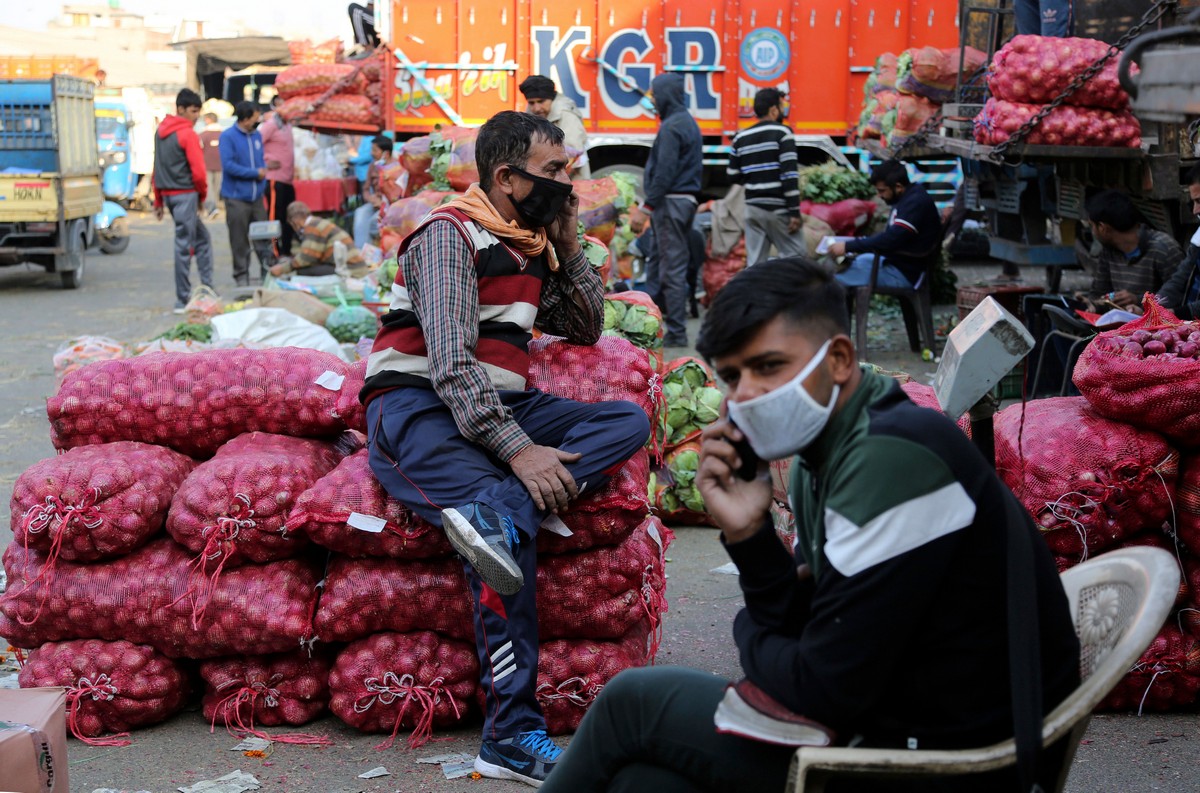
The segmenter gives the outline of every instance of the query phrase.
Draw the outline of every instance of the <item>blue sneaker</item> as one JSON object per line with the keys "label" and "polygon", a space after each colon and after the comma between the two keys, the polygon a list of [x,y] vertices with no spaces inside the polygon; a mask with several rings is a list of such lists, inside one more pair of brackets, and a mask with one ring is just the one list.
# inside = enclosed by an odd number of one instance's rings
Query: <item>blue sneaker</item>
{"label": "blue sneaker", "polygon": [[487,585],[502,595],[513,595],[523,587],[523,575],[511,552],[519,543],[520,537],[510,517],[501,515],[489,506],[476,502],[463,506],[442,510],[442,523],[451,544],[471,565]]}
{"label": "blue sneaker", "polygon": [[518,781],[539,788],[555,767],[557,760],[563,751],[549,738],[543,729],[521,733],[513,738],[498,740],[484,740],[474,764],[475,771],[485,777]]}

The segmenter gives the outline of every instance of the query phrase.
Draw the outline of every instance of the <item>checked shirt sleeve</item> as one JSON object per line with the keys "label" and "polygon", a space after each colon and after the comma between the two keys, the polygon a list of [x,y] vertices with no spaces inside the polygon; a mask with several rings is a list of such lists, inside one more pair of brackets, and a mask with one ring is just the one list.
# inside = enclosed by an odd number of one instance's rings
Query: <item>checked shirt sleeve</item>
{"label": "checked shirt sleeve", "polygon": [[506,462],[532,442],[500,400],[498,393],[475,356],[479,333],[478,283],[472,252],[457,230],[449,222],[434,222],[422,233],[402,259],[403,277],[424,336],[429,362],[430,379],[437,394],[448,407],[459,430],[465,438],[484,447]]}
{"label": "checked shirt sleeve", "polygon": [[588,263],[584,254],[580,253],[562,262],[559,270],[548,275],[543,286],[540,299],[541,303],[536,324],[538,328],[549,334],[566,337],[573,344],[593,345],[597,342],[603,330],[604,288],[598,272]]}

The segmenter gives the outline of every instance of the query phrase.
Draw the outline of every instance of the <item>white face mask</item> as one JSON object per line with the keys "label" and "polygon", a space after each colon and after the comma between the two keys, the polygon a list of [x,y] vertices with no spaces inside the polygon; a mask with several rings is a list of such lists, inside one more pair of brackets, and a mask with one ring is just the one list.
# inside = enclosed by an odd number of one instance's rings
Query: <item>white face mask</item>
{"label": "white face mask", "polygon": [[831,342],[825,342],[802,371],[786,384],[750,400],[729,403],[728,408],[730,418],[746,436],[754,452],[764,460],[784,459],[807,448],[826,426],[840,392],[840,387],[835,384],[828,404],[822,407],[805,389],[803,382],[823,360]]}

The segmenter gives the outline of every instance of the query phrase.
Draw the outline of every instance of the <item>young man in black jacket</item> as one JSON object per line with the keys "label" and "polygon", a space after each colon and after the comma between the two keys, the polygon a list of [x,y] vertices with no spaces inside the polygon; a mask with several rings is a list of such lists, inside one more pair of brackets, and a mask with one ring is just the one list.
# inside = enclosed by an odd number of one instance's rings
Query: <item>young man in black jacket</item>
{"label": "young man in black jacket", "polygon": [[942,242],[942,220],[936,205],[923,186],[911,184],[904,164],[896,160],[887,160],[872,170],[870,179],[879,197],[892,207],[887,228],[876,235],[833,244],[829,252],[833,257],[857,253],[849,267],[837,276],[843,286],[850,288],[868,285],[874,256],[882,256],[877,278],[877,285],[897,288],[914,287],[925,268],[925,260]]}
{"label": "young man in black jacket", "polygon": [[[1184,257],[1174,272],[1158,293],[1159,302],[1182,319],[1191,320],[1200,318],[1200,229],[1191,238]],[[1200,218],[1200,164],[1192,168],[1188,174],[1188,192],[1193,214]]]}
{"label": "young man in black jacket", "polygon": [[687,111],[683,76],[677,72],[658,75],[651,83],[654,104],[662,123],[649,154],[644,175],[645,202],[634,214],[633,223],[642,223],[649,215],[654,232],[655,249],[647,253],[647,290],[662,310],[666,327],[664,345],[670,347],[687,347],[686,313],[688,306],[688,272],[689,254],[688,237],[696,212],[702,173],[702,140],[698,125]]}
{"label": "young man in black jacket", "polygon": [[[850,337],[844,290],[820,265],[801,259],[777,259],[746,269],[723,288],[707,314],[697,347],[728,386],[728,416],[705,430],[697,482],[726,549],[739,571],[746,606],[735,618],[733,630],[745,677],[788,709],[828,726],[844,744],[902,749],[954,749],[988,745],[1014,735],[1009,669],[1007,544],[1011,533],[1030,550],[1032,587],[1040,647],[1043,713],[1052,710],[1079,684],[1079,646],[1053,559],[1028,516],[971,441],[942,413],[913,405],[893,379],[859,367]],[[783,790],[793,749],[717,732],[712,719],[727,682],[702,671],[652,666],[621,673],[602,691],[543,791],[549,793]],[[765,462],[749,482],[736,474],[743,461],[735,445],[745,439],[762,461],[797,455],[791,492],[797,532],[794,559],[777,537],[769,513],[771,486]],[[937,782],[881,780],[837,791],[1015,791],[1012,771]],[[1047,749],[1040,781],[1045,786],[1062,746]]]}

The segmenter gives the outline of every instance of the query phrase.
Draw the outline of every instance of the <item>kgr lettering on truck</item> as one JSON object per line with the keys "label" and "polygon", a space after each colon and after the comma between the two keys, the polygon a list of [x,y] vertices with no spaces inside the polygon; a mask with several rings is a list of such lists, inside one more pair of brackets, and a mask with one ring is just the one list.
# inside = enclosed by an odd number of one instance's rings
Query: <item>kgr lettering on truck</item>
{"label": "kgr lettering on truck", "polygon": [[[690,112],[699,119],[720,119],[720,96],[715,84],[715,70],[720,66],[722,55],[720,38],[714,30],[703,27],[669,27],[664,30],[666,71],[685,69]],[[556,26],[532,26],[534,72],[548,76],[557,83],[562,93],[571,98],[586,118],[593,117],[590,92],[584,90],[576,68],[582,54],[591,48],[593,28],[581,25],[568,27],[565,31]],[[647,91],[657,70],[654,64],[658,59],[655,44],[643,29],[624,28],[611,34],[600,49],[600,59],[630,80],[642,91]],[[648,114],[639,106],[640,94],[624,84],[621,78],[603,69],[599,77],[601,100],[608,111],[619,118],[632,119]]]}

